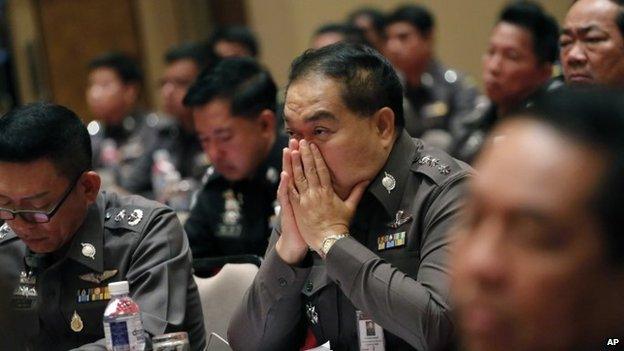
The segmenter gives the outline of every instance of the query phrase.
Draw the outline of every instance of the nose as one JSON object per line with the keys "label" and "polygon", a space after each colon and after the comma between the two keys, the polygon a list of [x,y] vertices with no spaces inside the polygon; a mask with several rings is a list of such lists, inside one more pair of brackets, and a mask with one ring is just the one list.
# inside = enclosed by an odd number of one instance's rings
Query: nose
{"label": "nose", "polygon": [[485,219],[480,223],[463,239],[465,243],[457,253],[459,258],[456,263],[459,269],[475,282],[484,290],[494,290],[500,288],[504,284],[506,276],[506,257],[502,243],[504,236],[504,230],[502,222],[494,217],[489,219]]}
{"label": "nose", "polygon": [[499,74],[501,70],[502,60],[501,55],[495,54],[492,55],[486,54],[484,58],[484,66],[485,72],[486,72],[492,75],[497,75]]}
{"label": "nose", "polygon": [[31,233],[34,229],[37,224],[29,222],[24,220],[21,216],[17,215],[14,219],[6,221],[14,232],[17,233],[23,234],[24,233]]}
{"label": "nose", "polygon": [[220,147],[221,146],[214,142],[210,142],[207,146],[206,150],[208,158],[209,158],[211,163],[220,163],[221,161],[224,157],[224,149]]}
{"label": "nose", "polygon": [[163,84],[161,88],[161,96],[166,99],[167,98],[173,93],[174,89],[174,88],[173,84],[167,82]]}
{"label": "nose", "polygon": [[581,43],[576,42],[569,45],[571,46],[561,51],[562,60],[563,64],[569,66],[584,66],[587,62],[587,56],[583,46]]}

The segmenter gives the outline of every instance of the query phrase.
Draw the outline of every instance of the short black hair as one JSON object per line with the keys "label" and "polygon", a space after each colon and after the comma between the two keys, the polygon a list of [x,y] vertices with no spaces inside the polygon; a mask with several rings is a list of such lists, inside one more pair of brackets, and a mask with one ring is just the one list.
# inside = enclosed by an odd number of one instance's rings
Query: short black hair
{"label": "short black hair", "polygon": [[131,57],[125,54],[118,52],[111,52],[100,55],[91,60],[88,66],[89,72],[99,68],[110,68],[116,72],[124,84],[141,84],[143,78],[143,74],[137,62]]}
{"label": "short black hair", "polygon": [[216,28],[208,40],[208,46],[212,52],[212,54],[216,56],[214,49],[215,45],[220,41],[224,41],[237,43],[247,48],[253,57],[257,57],[259,53],[259,46],[256,37],[248,27],[242,26],[227,26]]}
{"label": "short black hair", "polygon": [[314,36],[315,37],[325,34],[334,33],[340,34],[344,37],[343,41],[351,43],[370,45],[366,39],[362,30],[354,26],[348,24],[340,23],[328,23],[321,26],[315,31]]}
{"label": "short black hair", "polygon": [[191,43],[185,43],[172,47],[166,52],[164,57],[165,63],[170,64],[180,60],[193,60],[200,70],[208,64],[209,60],[208,51],[208,46],[204,43]]}
{"label": "short black hair", "polygon": [[539,63],[555,63],[559,56],[559,28],[557,22],[551,15],[547,14],[540,5],[532,1],[520,0],[511,3],[504,7],[499,16],[498,23],[503,22],[518,26],[530,32],[533,44],[533,49]]}
{"label": "short black hair", "polygon": [[276,102],[277,88],[269,72],[254,59],[249,57],[240,57],[224,59],[212,70],[199,77],[190,88],[183,102],[187,107],[197,107],[208,103],[217,98],[223,98],[231,102],[230,108],[232,116],[239,116],[249,118],[256,118],[265,108],[276,112]]}
{"label": "short black hair", "polygon": [[396,72],[388,61],[375,50],[364,45],[347,43],[338,43],[315,50],[308,50],[294,60],[290,69],[288,86],[301,79],[313,74],[321,75],[334,80],[342,84],[342,100],[347,108],[364,117],[369,117],[383,107],[389,107],[394,111],[397,130],[403,129],[405,123],[403,115],[403,95],[402,86]]}
{"label": "short black hair", "polygon": [[537,100],[530,109],[517,113],[507,118],[528,118],[542,122],[550,126],[564,137],[581,145],[585,145],[596,151],[596,157],[605,158],[606,169],[594,193],[594,197],[589,200],[589,208],[598,220],[605,237],[611,261],[619,265],[624,265],[624,235],[622,231],[624,227],[624,171],[624,110],[623,91],[608,90],[600,87],[561,87]]}
{"label": "short black hair", "polygon": [[368,17],[371,19],[373,26],[377,32],[382,33],[384,29],[386,21],[385,15],[380,11],[376,9],[368,7],[364,7],[356,10],[354,12],[350,13],[347,19],[347,22],[352,25],[356,25],[355,24],[356,19],[362,16]]}
{"label": "short black hair", "polygon": [[624,0],[609,0],[614,3],[620,7],[620,11],[616,17],[616,25],[617,25],[621,35],[624,37]]}
{"label": "short black hair", "polygon": [[26,163],[42,159],[49,159],[59,172],[69,179],[76,177],[81,172],[92,169],[92,153],[90,136],[82,121],[74,112],[63,106],[41,102],[37,102],[13,109],[0,118],[0,162]]}
{"label": "short black hair", "polygon": [[434,28],[435,22],[433,15],[428,9],[421,5],[403,5],[394,10],[386,19],[386,27],[399,22],[407,22],[417,29],[423,36],[429,36]]}

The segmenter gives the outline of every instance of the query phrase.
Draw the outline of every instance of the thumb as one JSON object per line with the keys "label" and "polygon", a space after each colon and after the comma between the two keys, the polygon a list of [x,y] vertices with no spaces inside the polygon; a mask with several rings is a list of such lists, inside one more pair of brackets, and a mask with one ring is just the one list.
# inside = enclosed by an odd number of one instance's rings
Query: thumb
{"label": "thumb", "polygon": [[352,189],[350,194],[348,198],[346,199],[345,204],[351,209],[355,209],[357,206],[363,195],[365,190],[370,183],[370,180],[366,180],[359,183]]}

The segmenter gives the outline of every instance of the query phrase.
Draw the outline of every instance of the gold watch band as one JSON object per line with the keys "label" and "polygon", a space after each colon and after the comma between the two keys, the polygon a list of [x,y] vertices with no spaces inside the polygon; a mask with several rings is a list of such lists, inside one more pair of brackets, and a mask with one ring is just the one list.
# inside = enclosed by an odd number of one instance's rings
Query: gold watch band
{"label": "gold watch band", "polygon": [[339,240],[349,236],[349,233],[345,233],[341,234],[338,234],[330,235],[324,238],[322,242],[320,250],[322,252],[322,256],[324,259],[327,255],[332,246]]}

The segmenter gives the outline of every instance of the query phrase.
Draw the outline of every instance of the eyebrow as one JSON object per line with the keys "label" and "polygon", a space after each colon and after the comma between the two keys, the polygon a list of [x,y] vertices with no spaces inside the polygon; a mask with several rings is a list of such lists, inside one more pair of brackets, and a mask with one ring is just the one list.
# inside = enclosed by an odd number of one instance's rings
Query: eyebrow
{"label": "eyebrow", "polygon": [[[49,194],[49,191],[43,191],[45,192],[38,193],[34,195],[28,196],[21,199],[23,200],[35,200],[44,197]],[[11,202],[11,198],[7,196],[3,195],[0,194],[0,198],[3,199],[7,199]]]}
{"label": "eyebrow", "polygon": [[[590,31],[593,30],[597,30],[602,32],[606,32],[605,31],[596,25],[591,25],[580,27],[577,31],[581,34],[585,34]],[[572,34],[573,30],[570,28],[565,28],[561,31],[560,35],[568,35]]]}
{"label": "eyebrow", "polygon": [[[338,121],[338,118],[333,114],[327,111],[320,110],[322,111],[318,111],[311,115],[304,118],[304,123],[309,123],[316,122],[321,120]],[[289,118],[284,114],[284,120],[287,124],[288,123],[290,122]]]}

